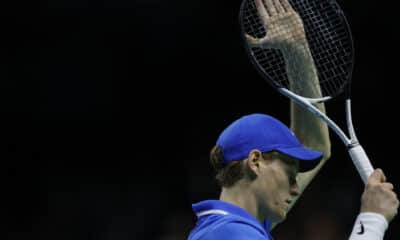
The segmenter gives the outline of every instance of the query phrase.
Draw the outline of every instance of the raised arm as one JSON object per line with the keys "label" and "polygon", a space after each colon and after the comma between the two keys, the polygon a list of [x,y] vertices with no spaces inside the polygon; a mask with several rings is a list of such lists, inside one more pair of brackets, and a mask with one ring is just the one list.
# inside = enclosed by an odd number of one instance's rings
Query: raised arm
{"label": "raised arm", "polygon": [[[286,68],[291,90],[299,95],[316,98],[321,96],[321,92],[317,72],[307,41],[302,21],[298,14],[295,12],[287,0],[255,0],[259,15],[267,30],[267,35],[259,40],[247,35],[247,40],[251,46],[280,50],[285,60]],[[297,180],[301,194],[317,174],[330,156],[330,147],[329,130],[327,126],[323,121],[296,104],[291,102],[291,128],[303,145],[307,147],[324,153],[324,157],[318,166],[312,170],[305,173],[298,173]],[[321,111],[325,112],[325,108],[322,103],[317,106]],[[294,204],[300,195],[291,203],[290,209]]]}

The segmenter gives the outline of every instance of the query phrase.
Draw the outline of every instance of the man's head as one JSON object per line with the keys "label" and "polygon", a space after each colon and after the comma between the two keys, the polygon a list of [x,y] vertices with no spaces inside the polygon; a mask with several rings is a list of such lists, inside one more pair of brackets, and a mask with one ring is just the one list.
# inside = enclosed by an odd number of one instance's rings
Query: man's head
{"label": "man's head", "polygon": [[278,120],[268,115],[262,114],[251,114],[243,117],[235,121],[224,130],[219,137],[216,145],[212,150],[210,155],[212,164],[217,172],[216,178],[221,187],[226,188],[231,188],[239,184],[245,186],[246,190],[252,193],[258,204],[258,210],[264,216],[268,216],[269,220],[274,221],[282,221],[285,217],[287,208],[293,198],[299,194],[299,191],[296,180],[296,176],[299,171],[306,171],[314,168],[322,157],[321,153],[305,148],[301,145],[290,129]]}

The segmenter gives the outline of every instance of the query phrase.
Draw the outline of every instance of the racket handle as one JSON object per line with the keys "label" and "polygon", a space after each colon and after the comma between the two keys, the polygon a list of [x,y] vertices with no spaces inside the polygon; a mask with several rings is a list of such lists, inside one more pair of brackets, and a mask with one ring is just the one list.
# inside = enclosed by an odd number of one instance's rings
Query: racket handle
{"label": "racket handle", "polygon": [[365,185],[367,182],[368,177],[371,175],[374,170],[368,157],[361,145],[356,145],[348,149],[349,154],[353,162],[363,181]]}

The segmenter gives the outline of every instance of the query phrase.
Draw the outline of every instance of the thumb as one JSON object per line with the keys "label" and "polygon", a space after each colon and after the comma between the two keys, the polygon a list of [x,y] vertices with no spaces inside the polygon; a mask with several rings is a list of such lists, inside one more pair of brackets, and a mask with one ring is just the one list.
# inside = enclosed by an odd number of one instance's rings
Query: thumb
{"label": "thumb", "polygon": [[377,168],[378,169],[375,169],[373,173],[369,176],[368,181],[370,183],[379,183],[386,182],[386,177],[381,169]]}
{"label": "thumb", "polygon": [[253,37],[253,36],[246,34],[245,35],[246,39],[248,44],[249,44],[250,47],[258,47],[260,43],[260,40],[256,38]]}

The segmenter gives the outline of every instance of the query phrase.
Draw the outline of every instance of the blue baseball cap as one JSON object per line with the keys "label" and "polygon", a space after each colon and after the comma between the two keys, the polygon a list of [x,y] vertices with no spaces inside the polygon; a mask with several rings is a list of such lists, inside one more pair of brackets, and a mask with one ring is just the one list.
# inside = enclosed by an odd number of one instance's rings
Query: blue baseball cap
{"label": "blue baseball cap", "polygon": [[276,151],[280,153],[299,160],[299,172],[307,171],[315,167],[322,158],[323,154],[319,152],[303,147],[292,131],[283,123],[271,116],[265,114],[253,113],[255,114],[246,115],[238,119],[229,125],[220,135],[216,143],[222,150],[224,161],[224,165],[232,161],[241,160],[246,159],[251,150],[256,149],[260,150],[262,152]]}

